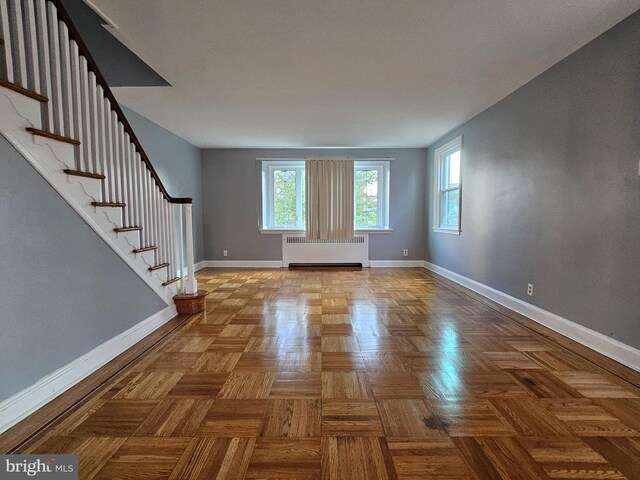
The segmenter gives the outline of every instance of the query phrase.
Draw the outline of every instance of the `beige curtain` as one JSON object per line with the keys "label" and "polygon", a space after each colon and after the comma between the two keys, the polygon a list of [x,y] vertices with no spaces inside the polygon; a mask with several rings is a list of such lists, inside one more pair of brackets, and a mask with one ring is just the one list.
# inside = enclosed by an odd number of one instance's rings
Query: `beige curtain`
{"label": "beige curtain", "polygon": [[306,187],[306,236],[310,239],[331,239],[344,240],[354,238],[354,160],[307,160],[305,165]]}

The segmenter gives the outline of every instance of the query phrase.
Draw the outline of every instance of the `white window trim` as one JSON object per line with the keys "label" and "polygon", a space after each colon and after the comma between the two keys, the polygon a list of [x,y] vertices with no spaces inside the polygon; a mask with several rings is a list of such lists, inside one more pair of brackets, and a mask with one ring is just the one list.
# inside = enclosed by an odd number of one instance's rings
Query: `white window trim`
{"label": "white window trim", "polygon": [[273,197],[273,171],[280,169],[285,169],[296,170],[296,196],[301,199],[301,194],[302,184],[300,172],[305,170],[305,161],[265,161],[262,165],[262,182],[263,194],[262,198],[263,206],[263,225],[261,230],[268,230],[293,231],[300,230],[300,223],[302,215],[301,206],[301,201],[296,204],[296,217],[297,225],[292,227],[276,226],[271,226],[271,220],[275,217]]}
{"label": "white window trim", "polygon": [[[463,141],[462,136],[458,136],[435,150],[434,155],[433,186],[433,193],[432,197],[433,209],[433,221],[432,232],[461,235],[462,194],[462,188],[463,182],[462,173],[463,169],[462,148]],[[460,173],[460,180],[459,187],[450,190],[458,189],[460,193],[459,195],[458,222],[458,226],[447,226],[441,224],[441,200],[442,194],[445,190],[441,190],[441,184],[442,162],[443,158],[457,150],[461,150]]]}
{"label": "white window trim", "polygon": [[[389,195],[390,173],[390,162],[387,160],[366,160],[362,161],[356,160],[354,163],[354,185],[355,183],[355,173],[359,170],[369,170],[374,168],[378,170],[378,187],[379,199],[378,206],[377,225],[370,227],[360,227],[354,225],[355,229],[365,232],[368,231],[385,231],[389,230]],[[355,187],[354,189],[354,210],[355,208]],[[354,212],[354,223],[355,221],[355,210]]]}

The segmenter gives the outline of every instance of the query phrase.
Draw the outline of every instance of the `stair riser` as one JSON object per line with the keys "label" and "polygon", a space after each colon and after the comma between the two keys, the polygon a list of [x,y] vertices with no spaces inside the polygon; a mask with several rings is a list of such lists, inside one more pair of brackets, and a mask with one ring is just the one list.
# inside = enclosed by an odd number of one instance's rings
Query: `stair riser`
{"label": "stair riser", "polygon": [[[41,102],[32,99],[6,88],[0,87],[0,109],[3,113],[2,117],[5,117],[5,121],[10,119],[14,120],[17,116],[25,127],[41,128],[42,123],[41,108]],[[16,122],[12,120],[10,128],[16,128]],[[5,127],[3,124],[3,132]]]}

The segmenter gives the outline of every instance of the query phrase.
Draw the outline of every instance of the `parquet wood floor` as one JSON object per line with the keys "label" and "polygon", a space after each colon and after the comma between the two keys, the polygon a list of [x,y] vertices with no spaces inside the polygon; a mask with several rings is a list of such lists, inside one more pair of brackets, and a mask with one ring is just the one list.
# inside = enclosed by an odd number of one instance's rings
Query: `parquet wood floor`
{"label": "parquet wood floor", "polygon": [[[195,315],[24,448],[23,453],[79,453],[82,479],[346,479],[640,479],[640,389],[606,370],[442,282],[422,269],[378,269],[358,271],[205,270],[198,275],[201,288],[209,290],[204,314]],[[627,371],[626,379],[638,375]]]}

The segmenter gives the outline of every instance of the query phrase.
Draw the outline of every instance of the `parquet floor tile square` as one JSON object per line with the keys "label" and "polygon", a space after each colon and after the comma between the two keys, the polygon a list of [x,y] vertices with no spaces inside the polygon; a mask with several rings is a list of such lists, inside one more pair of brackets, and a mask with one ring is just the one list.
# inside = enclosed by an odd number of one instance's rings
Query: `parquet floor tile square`
{"label": "parquet floor tile square", "polygon": [[367,480],[371,479],[390,480],[397,478],[388,446],[384,437],[322,437],[322,462],[323,466],[322,475],[322,480]]}
{"label": "parquet floor tile square", "polygon": [[330,399],[322,399],[322,436],[374,436],[379,437],[384,436],[384,432],[378,411],[377,403],[372,400]]}
{"label": "parquet floor tile square", "polygon": [[[139,472],[144,471],[149,478],[160,479],[168,479],[190,440],[189,438],[152,438],[134,437],[127,440],[114,454],[94,478],[98,480],[115,479],[131,479],[140,478]],[[149,455],[149,450],[153,451],[153,455]]]}
{"label": "parquet floor tile square", "polygon": [[268,401],[266,414],[261,436],[266,437],[318,437],[321,433],[321,402],[318,397],[317,399],[273,399]]}
{"label": "parquet floor tile square", "polygon": [[259,438],[256,442],[248,467],[245,478],[250,479],[321,479],[321,445],[320,438]]}
{"label": "parquet floor tile square", "polygon": [[459,451],[450,438],[388,438],[387,440],[397,475],[399,480],[422,480],[426,479],[459,480],[472,479],[474,477]]}
{"label": "parquet floor tile square", "polygon": [[150,414],[159,402],[158,400],[109,400],[89,416],[72,431],[70,435],[74,436],[97,437],[95,436],[118,437],[127,437],[133,434],[139,426]]}
{"label": "parquet floor tile square", "polygon": [[197,432],[197,436],[214,437],[258,437],[261,431],[267,406],[267,400],[252,400],[248,399],[240,402],[234,399],[224,399],[220,400],[215,400],[202,421]]}
{"label": "parquet floor tile square", "polygon": [[182,375],[179,379],[167,394],[167,397],[172,398],[180,397],[185,398],[211,399],[216,397],[229,377],[230,373],[189,373]]}
{"label": "parquet floor tile square", "polygon": [[322,381],[320,373],[307,373],[282,371],[277,373],[270,392],[270,398],[320,398],[322,395]]}

